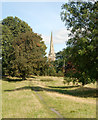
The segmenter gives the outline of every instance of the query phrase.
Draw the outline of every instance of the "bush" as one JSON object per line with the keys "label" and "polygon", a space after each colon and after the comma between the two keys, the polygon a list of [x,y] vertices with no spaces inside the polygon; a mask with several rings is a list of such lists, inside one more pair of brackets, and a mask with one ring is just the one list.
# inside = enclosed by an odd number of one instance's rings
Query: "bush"
{"label": "bush", "polygon": [[57,74],[58,77],[64,77],[64,73],[61,71],[60,70]]}
{"label": "bush", "polygon": [[71,83],[73,83],[73,85],[78,85],[78,79],[76,78],[64,77],[64,81],[63,82],[64,84],[68,84],[69,85]]}
{"label": "bush", "polygon": [[56,71],[54,67],[49,67],[48,71],[48,75],[51,76],[56,76],[56,74],[57,76]]}

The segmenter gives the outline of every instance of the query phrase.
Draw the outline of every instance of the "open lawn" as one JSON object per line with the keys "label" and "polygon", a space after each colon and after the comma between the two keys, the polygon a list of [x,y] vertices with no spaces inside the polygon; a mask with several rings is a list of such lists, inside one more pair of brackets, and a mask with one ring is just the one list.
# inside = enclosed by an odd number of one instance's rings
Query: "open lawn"
{"label": "open lawn", "polygon": [[97,98],[96,91],[96,84],[92,84],[82,87],[78,85],[77,86],[73,85],[65,85],[63,82],[63,78],[61,77],[47,77],[49,76],[43,77],[38,77],[34,76],[36,77],[27,78],[27,80],[23,80],[16,78],[4,78],[2,82],[2,117],[5,118],[96,118],[96,96]]}

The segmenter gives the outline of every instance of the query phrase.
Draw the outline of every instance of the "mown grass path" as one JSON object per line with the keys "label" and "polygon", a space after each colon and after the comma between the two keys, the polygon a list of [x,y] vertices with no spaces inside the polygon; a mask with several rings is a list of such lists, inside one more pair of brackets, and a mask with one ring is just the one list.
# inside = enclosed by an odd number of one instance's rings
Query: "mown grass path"
{"label": "mown grass path", "polygon": [[43,103],[44,104],[48,107],[46,108],[48,108],[55,113],[56,113],[57,117],[62,118],[64,117],[57,111],[53,108],[50,108],[46,102],[44,100],[42,96],[38,93],[37,94],[37,90],[36,92],[35,90],[36,94]]}
{"label": "mown grass path", "polygon": [[91,84],[84,87],[77,86],[71,85],[64,85],[63,82],[63,78],[61,77],[34,77],[32,78],[28,78],[27,80],[23,81],[20,80],[16,78],[8,78],[4,81],[2,81],[2,94],[3,92],[2,99],[2,114],[3,118],[64,118],[96,118],[96,91],[95,87],[96,85]]}

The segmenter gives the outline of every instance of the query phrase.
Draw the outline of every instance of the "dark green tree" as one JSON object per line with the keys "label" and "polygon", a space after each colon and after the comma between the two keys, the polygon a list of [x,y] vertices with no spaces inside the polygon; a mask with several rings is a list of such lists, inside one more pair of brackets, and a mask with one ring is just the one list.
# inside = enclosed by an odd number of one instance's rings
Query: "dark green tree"
{"label": "dark green tree", "polygon": [[2,26],[2,40],[1,38],[2,44],[2,71],[4,76],[6,72],[7,74],[9,68],[9,72],[11,69],[11,62],[13,58],[14,60],[13,56],[12,52],[13,54],[13,49],[12,42],[14,39],[12,34],[10,30],[7,26],[3,25],[5,26]]}
{"label": "dark green tree", "polygon": [[25,22],[18,18],[19,17],[14,17],[10,16],[8,17],[4,19],[3,18],[2,25],[3,25],[7,26],[10,30],[13,36],[16,37],[20,34],[23,33],[27,32],[28,31],[32,31],[31,27]]}
{"label": "dark green tree", "polygon": [[18,76],[23,78],[24,80],[28,75],[33,74],[37,75],[42,74],[44,74],[43,71],[46,61],[45,53],[46,47],[41,37],[41,35],[39,35],[36,33],[32,32],[32,30],[28,25],[28,24],[16,17],[15,18],[11,17],[8,17],[2,21],[2,41],[2,57],[3,73],[9,75],[14,76]]}
{"label": "dark green tree", "polygon": [[48,75],[51,76],[56,76],[57,75],[56,72],[56,67],[54,61],[48,61]]}
{"label": "dark green tree", "polygon": [[46,61],[45,56],[45,50],[46,48],[44,44],[43,43],[42,38],[38,34],[30,32],[25,32],[27,33],[23,33],[18,36],[13,43],[15,54],[15,58],[16,58],[14,63],[15,63],[16,70],[18,70],[19,77],[20,75],[22,78],[30,74],[32,74],[39,75]]}
{"label": "dark green tree", "polygon": [[18,36],[22,33],[24,33],[28,31],[32,31],[32,30],[28,24],[21,20],[17,17],[8,17],[2,20],[2,25],[1,23],[2,27],[2,33],[1,37],[2,35],[2,41],[1,39],[2,43],[2,71],[3,75],[6,73],[10,75],[14,76],[14,68],[12,71],[13,66],[12,68],[13,64],[13,60],[15,59],[15,54],[13,54],[14,49],[12,43],[13,45],[13,42],[17,37]]}
{"label": "dark green tree", "polygon": [[70,54],[69,51],[70,53],[69,48],[70,50],[69,46],[66,50],[65,47],[63,50],[56,53],[56,59],[54,63],[54,65],[56,66],[56,70],[58,77],[59,75],[63,76],[65,71],[65,67],[69,61]]}
{"label": "dark green tree", "polygon": [[68,2],[70,3],[63,4],[62,7],[61,18],[64,23],[65,21],[65,24],[70,31],[71,31],[69,35],[70,37],[70,38],[67,43],[68,47],[70,47],[70,60],[77,70],[78,71],[79,71],[76,77],[80,79],[78,80],[84,85],[91,82],[94,82],[97,78],[96,76],[98,71],[97,66],[97,59],[98,61],[97,52],[97,43],[96,45],[97,39],[98,28],[97,23],[97,16],[98,2]]}

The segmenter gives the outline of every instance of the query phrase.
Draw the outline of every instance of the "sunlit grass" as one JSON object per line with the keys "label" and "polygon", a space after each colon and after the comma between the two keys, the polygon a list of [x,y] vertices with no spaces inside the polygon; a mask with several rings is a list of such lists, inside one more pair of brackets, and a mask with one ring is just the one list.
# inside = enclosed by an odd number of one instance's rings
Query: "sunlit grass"
{"label": "sunlit grass", "polygon": [[[10,78],[7,80],[6,78],[6,81],[2,81],[2,114],[3,118],[57,118],[60,117],[49,109],[52,108],[53,108],[59,112],[63,117],[68,118],[95,118],[96,116],[96,84],[90,84],[83,87],[79,86],[71,85],[67,85],[63,83],[63,77],[59,77],[37,76],[39,77],[35,76],[34,77],[28,78],[24,81],[19,81],[15,78]],[[37,96],[37,93],[44,99],[42,100]],[[45,101],[45,105],[44,103]]]}

